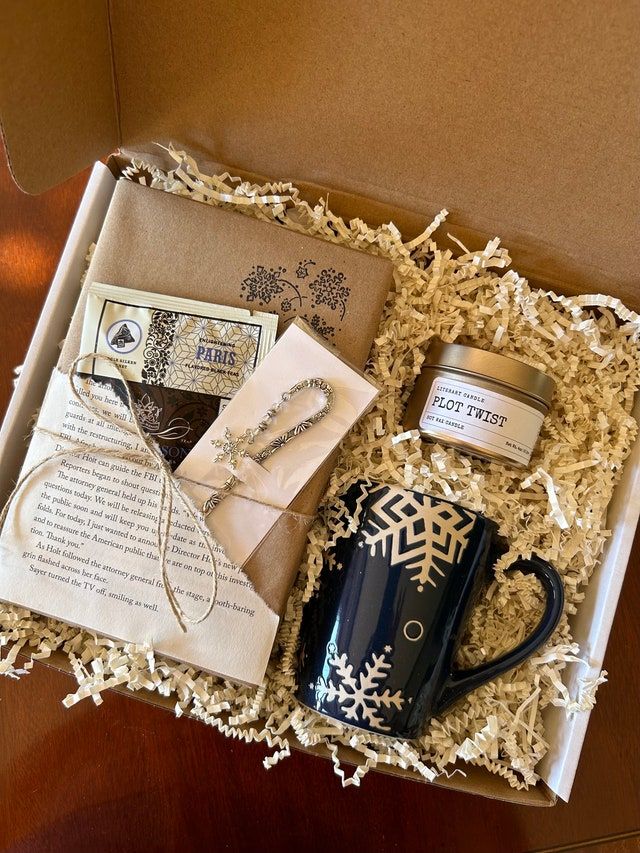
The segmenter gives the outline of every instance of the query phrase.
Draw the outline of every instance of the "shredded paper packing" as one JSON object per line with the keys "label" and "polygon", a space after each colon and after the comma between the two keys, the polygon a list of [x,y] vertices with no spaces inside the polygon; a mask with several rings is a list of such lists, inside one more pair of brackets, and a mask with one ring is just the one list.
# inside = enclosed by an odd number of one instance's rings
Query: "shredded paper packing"
{"label": "shredded paper packing", "polygon": [[[475,252],[459,244],[460,254],[439,248],[431,235],[447,218],[444,210],[423,233],[406,244],[392,222],[374,229],[358,219],[347,222],[332,214],[326,201],[310,206],[291,183],[253,185],[227,175],[205,176],[186,154],[169,149],[176,166],[168,172],[135,159],[123,174],[126,179],[269,221],[286,228],[391,259],[395,267],[394,281],[367,370],[384,388],[375,406],[346,439],[315,523],[310,532],[306,556],[288,603],[264,682],[258,689],[239,686],[154,654],[153,649],[110,640],[17,607],[0,605],[0,673],[16,678],[57,649],[67,655],[79,688],[63,700],[66,707],[88,697],[99,705],[103,690],[117,686],[133,691],[154,691],[173,702],[176,714],[188,713],[233,738],[266,743],[273,751],[263,762],[270,768],[298,745],[314,747],[329,756],[343,785],[358,784],[369,769],[386,765],[412,769],[426,779],[463,771],[466,762],[502,776],[514,788],[525,789],[537,782],[536,766],[548,748],[542,721],[542,709],[551,704],[564,707],[568,715],[593,708],[596,689],[606,676],[583,681],[573,697],[561,681],[566,664],[581,660],[568,620],[579,605],[608,535],[605,512],[638,429],[630,411],[640,378],[640,318],[608,296],[567,297],[533,288],[511,268],[509,255],[496,238]],[[445,715],[431,721],[423,738],[409,742],[371,735],[329,720],[300,705],[294,697],[296,650],[303,607],[316,588],[326,546],[355,525],[339,498],[348,483],[362,476],[447,497],[493,518],[513,547],[496,566],[495,578],[473,611],[458,656],[458,665],[469,667],[503,654],[535,626],[542,613],[542,592],[533,577],[503,572],[515,556],[537,552],[556,566],[564,578],[566,605],[560,625],[545,647],[522,665],[468,695]],[[473,459],[456,450],[427,441],[401,427],[405,404],[433,337],[491,349],[518,358],[552,375],[558,387],[528,470]],[[340,750],[346,745],[360,754],[360,766],[344,768]]]}

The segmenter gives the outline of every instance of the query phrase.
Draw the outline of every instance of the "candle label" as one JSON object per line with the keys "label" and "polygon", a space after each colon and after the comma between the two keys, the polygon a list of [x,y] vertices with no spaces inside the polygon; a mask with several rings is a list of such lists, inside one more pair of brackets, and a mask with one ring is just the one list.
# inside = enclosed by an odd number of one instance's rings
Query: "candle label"
{"label": "candle label", "polygon": [[540,411],[518,400],[463,381],[437,378],[433,382],[419,422],[421,430],[431,433],[436,431],[472,444],[480,451],[503,456],[518,464],[528,464],[544,417]]}

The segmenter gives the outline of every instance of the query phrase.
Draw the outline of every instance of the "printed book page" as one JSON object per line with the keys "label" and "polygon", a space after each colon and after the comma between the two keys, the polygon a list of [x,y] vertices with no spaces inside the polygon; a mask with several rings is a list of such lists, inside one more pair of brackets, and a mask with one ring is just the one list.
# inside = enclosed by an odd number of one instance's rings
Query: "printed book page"
{"label": "printed book page", "polygon": [[[156,533],[161,481],[154,467],[94,452],[68,456],[49,461],[30,478],[13,502],[0,539],[0,598],[32,610],[120,640],[150,644],[155,651],[242,683],[257,684],[262,680],[278,626],[278,617],[256,593],[244,573],[226,559],[219,545],[216,549],[218,587],[215,605],[207,619],[182,632],[171,609],[162,584]],[[73,447],[75,443],[122,449],[144,449],[138,438],[124,428],[132,424],[129,412],[110,387],[76,378],[77,387],[90,391],[93,406],[115,413],[123,429],[90,415],[71,395],[68,377],[55,370],[37,424],[56,434],[55,438],[36,429],[22,471],[59,450]],[[168,574],[183,610],[193,618],[203,613],[213,584],[209,555],[186,511],[174,502],[171,537],[167,550]]]}

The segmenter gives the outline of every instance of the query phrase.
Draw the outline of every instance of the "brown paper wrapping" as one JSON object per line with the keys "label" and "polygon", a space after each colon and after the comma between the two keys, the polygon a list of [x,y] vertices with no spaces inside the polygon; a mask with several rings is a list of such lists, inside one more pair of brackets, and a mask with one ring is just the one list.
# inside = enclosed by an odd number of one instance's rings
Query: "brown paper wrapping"
{"label": "brown paper wrapping", "polygon": [[[392,265],[388,260],[365,254],[228,211],[125,181],[118,182],[59,361],[60,368],[65,371],[78,354],[88,286],[94,281],[256,310],[269,311],[280,314],[279,332],[297,316],[304,318],[359,369],[366,361],[392,280]],[[261,597],[275,612],[282,614],[305,547],[307,532],[333,466],[332,458],[314,476],[288,509],[309,517],[308,521],[284,513],[243,568]]]}

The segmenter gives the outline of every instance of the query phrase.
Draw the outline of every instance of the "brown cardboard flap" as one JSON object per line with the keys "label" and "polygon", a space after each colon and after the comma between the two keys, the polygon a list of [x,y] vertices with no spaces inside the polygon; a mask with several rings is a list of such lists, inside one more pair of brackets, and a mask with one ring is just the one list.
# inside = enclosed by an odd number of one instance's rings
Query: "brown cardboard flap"
{"label": "brown cardboard flap", "polygon": [[[633,1],[601,7],[581,2],[522,4],[485,0],[445,4],[413,0],[403,3],[292,3],[282,0],[262,5],[191,2],[181,7],[181,18],[188,23],[189,43],[166,37],[172,6],[165,2],[143,3],[132,28],[127,3],[115,2],[113,20],[122,105],[123,139],[131,149],[147,149],[149,140],[175,141],[226,164],[276,178],[307,181],[420,213],[426,218],[447,206],[456,224],[528,249],[538,269],[558,265],[575,289],[606,289],[629,300],[639,289],[635,242],[638,224],[637,161],[639,76],[637,68],[640,16]],[[149,48],[143,60],[139,45]]]}
{"label": "brown cardboard flap", "polygon": [[[110,10],[123,145],[135,150],[150,150],[152,141],[173,142],[236,169],[312,183],[405,209],[427,218],[446,205],[455,225],[473,234],[498,235],[528,261],[523,269],[544,280],[565,280],[571,290],[604,290],[640,307],[635,241],[639,218],[637,141],[640,136],[638,52],[640,21],[635,0],[602,6],[579,2],[520,4],[499,0],[443,4],[413,0],[402,3],[307,3],[231,4],[189,0],[178,8],[167,0],[141,0],[135,5],[112,0]],[[37,104],[43,120],[52,120],[51,139],[85,134],[74,146],[94,157],[97,137],[87,117],[66,122],[82,109],[71,100],[59,120],[56,105]],[[15,108],[9,117],[2,108],[17,179],[34,178],[42,147],[25,151],[25,122]],[[75,19],[86,5],[76,0],[54,5],[66,19],[67,52],[62,66],[85,60],[86,45],[78,52]],[[49,184],[78,167],[78,159],[55,145],[65,164],[47,164]],[[54,57],[50,48],[38,59],[34,36],[25,40],[24,75],[31,61],[40,70]],[[94,40],[102,45],[106,26],[96,11]],[[24,12],[22,26],[37,27],[36,16]],[[82,105],[86,114],[91,107],[97,123],[99,110],[96,103]],[[15,121],[23,123],[22,133],[14,132]]]}
{"label": "brown cardboard flap", "polygon": [[119,144],[107,4],[93,0],[35,0],[25,3],[20,0],[0,3],[0,124],[4,136],[11,172],[18,185],[27,192],[38,193],[68,178]]}

